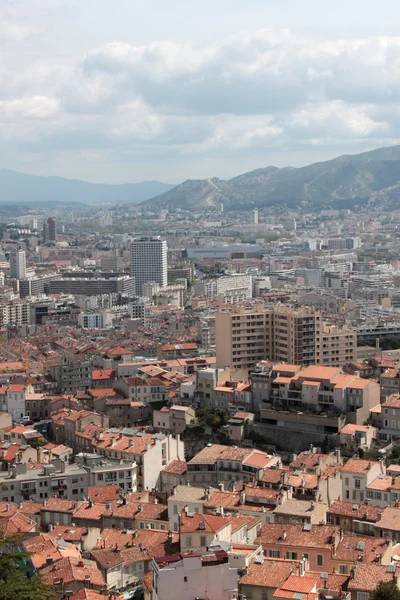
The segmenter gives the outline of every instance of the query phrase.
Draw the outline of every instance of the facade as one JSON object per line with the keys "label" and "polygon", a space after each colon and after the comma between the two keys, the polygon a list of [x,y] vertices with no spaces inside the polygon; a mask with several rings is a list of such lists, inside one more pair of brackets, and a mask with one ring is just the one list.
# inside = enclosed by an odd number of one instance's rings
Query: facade
{"label": "facade", "polygon": [[147,237],[143,236],[132,240],[130,247],[130,267],[131,275],[135,280],[136,295],[142,296],[142,288],[143,284],[150,282],[158,283],[162,287],[166,287],[168,282],[167,271],[167,242],[159,237]]}
{"label": "facade", "polygon": [[356,331],[350,329],[346,326],[341,329],[336,326],[322,324],[316,347],[316,364],[335,366],[342,366],[345,364],[356,360],[357,356],[357,335]]}
{"label": "facade", "polygon": [[133,278],[128,275],[123,275],[112,272],[89,271],[76,272],[70,271],[62,274],[62,276],[48,282],[48,292],[58,294],[63,293],[68,294],[90,296],[94,296],[106,294],[118,293],[133,297],[135,294],[135,283]]}
{"label": "facade", "polygon": [[43,223],[43,239],[44,243],[53,242],[55,242],[56,238],[56,223],[54,219],[50,217]]}
{"label": "facade", "polygon": [[25,250],[16,250],[10,253],[10,277],[18,279],[25,279],[26,275],[26,255]]}
{"label": "facade", "polygon": [[215,322],[217,367],[231,366],[249,368],[263,360],[272,360],[284,363],[303,365],[319,364],[330,365],[342,365],[356,359],[357,338],[356,333],[346,328],[340,329],[335,326],[328,326],[321,323],[321,314],[312,307],[294,307],[286,305],[276,305],[272,308],[265,308],[262,304],[240,305],[223,307],[216,313]]}
{"label": "facade", "polygon": [[30,307],[29,303],[23,300],[16,299],[12,301],[5,303],[0,304],[0,326],[9,324],[12,325],[23,325],[30,324]]}
{"label": "facade", "polygon": [[[313,365],[296,372],[296,375],[282,375],[281,370],[285,371],[287,365],[275,365],[271,370],[269,379],[266,380],[266,388],[263,392],[265,400],[260,409],[262,422],[271,425],[283,426],[285,420],[297,421],[301,427],[308,423],[307,429],[312,431],[311,426],[327,433],[338,433],[344,425],[344,419],[353,424],[362,424],[369,418],[370,410],[379,403],[379,385],[374,381],[342,373],[339,368]],[[274,405],[299,411],[281,415],[274,413]],[[326,429],[322,430],[324,420]],[[310,414],[303,414],[306,410]],[[328,423],[328,417],[332,422]]]}
{"label": "facade", "polygon": [[204,598],[211,598],[215,600],[232,600],[237,597],[237,570],[229,564],[228,554],[224,551],[220,551],[214,554],[211,552],[205,556],[190,553],[177,555],[174,560],[169,560],[163,563],[161,558],[152,563],[153,579],[153,589],[152,600],[174,600],[178,598],[185,600],[191,600],[195,597]]}

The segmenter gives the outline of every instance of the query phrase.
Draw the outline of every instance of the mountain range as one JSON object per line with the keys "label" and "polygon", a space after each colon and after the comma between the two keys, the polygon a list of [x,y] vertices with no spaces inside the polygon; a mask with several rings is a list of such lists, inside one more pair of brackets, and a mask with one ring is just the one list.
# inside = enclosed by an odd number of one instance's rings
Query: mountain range
{"label": "mountain range", "polygon": [[170,207],[193,210],[215,206],[222,201],[226,209],[249,209],[253,207],[284,206],[290,208],[318,209],[365,208],[394,209],[400,207],[400,145],[382,148],[356,155],[344,155],[334,159],[299,168],[287,167],[283,168],[271,167],[257,169],[229,180],[214,178],[203,180],[188,180],[168,191],[147,201],[146,204],[155,207]]}
{"label": "mountain range", "polygon": [[120,185],[96,184],[57,177],[33,176],[0,168],[0,204],[56,203],[63,204],[80,203],[85,206],[95,203],[142,203],[154,209],[161,207],[178,208],[195,211],[213,207],[222,202],[226,210],[273,206],[310,209],[328,209],[355,208],[387,210],[400,208],[400,144],[355,155],[344,155],[334,159],[298,168],[288,167],[280,168],[271,166],[254,170],[228,180],[216,178],[201,180],[187,180],[176,186],[155,181]]}
{"label": "mountain range", "polygon": [[56,177],[33,176],[18,172],[0,168],[0,203],[18,203],[27,204],[39,202],[64,203],[81,203],[85,205],[95,203],[113,203],[117,202],[128,203],[139,203],[169,190],[175,186],[155,181],[117,185],[105,184],[96,184],[83,181]]}

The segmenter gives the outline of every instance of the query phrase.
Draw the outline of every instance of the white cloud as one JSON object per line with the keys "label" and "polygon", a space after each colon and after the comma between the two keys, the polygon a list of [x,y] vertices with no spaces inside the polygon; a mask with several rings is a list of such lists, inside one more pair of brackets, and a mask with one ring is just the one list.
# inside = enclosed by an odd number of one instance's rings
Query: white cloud
{"label": "white cloud", "polygon": [[[112,156],[112,161],[135,152],[166,157],[194,154],[205,156],[252,153],[261,155],[278,147],[281,152],[342,144],[346,149],[355,140],[370,144],[391,143],[400,138],[400,115],[397,106],[400,99],[400,36],[385,36],[356,39],[318,39],[297,34],[288,30],[243,32],[223,40],[198,45],[168,41],[155,41],[146,45],[137,45],[116,41],[91,50],[76,64],[67,57],[48,57],[45,61],[38,59],[20,69],[11,68],[6,59],[1,67],[0,110],[1,137],[9,142],[15,151],[29,149],[33,153],[74,153],[84,159]],[[29,33],[25,20],[21,21],[21,32],[14,14],[7,22],[13,24],[8,35],[18,46]]]}
{"label": "white cloud", "polygon": [[8,119],[46,119],[54,117],[59,110],[60,103],[58,99],[38,95],[30,97],[18,98],[11,100],[0,102],[0,115],[1,115]]}

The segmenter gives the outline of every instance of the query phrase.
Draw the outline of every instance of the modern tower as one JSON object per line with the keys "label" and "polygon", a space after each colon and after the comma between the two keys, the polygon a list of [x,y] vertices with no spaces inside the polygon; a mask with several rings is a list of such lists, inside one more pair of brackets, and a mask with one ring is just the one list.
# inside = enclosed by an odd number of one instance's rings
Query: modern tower
{"label": "modern tower", "polygon": [[13,278],[22,279],[26,279],[26,254],[24,250],[16,250],[11,253],[10,258],[10,276]]}
{"label": "modern tower", "polygon": [[52,242],[56,240],[56,223],[54,219],[50,217],[43,224],[43,239],[45,243],[50,242]]}
{"label": "modern tower", "polygon": [[159,237],[143,237],[132,240],[130,247],[130,268],[131,274],[135,279],[136,294],[141,295],[143,284],[150,282],[158,283],[162,287],[167,287],[167,242]]}

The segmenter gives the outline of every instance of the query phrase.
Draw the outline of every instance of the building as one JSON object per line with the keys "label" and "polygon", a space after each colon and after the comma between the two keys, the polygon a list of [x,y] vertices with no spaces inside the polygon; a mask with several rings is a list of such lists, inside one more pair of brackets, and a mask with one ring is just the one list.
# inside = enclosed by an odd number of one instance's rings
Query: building
{"label": "building", "polygon": [[237,367],[251,368],[259,361],[267,359],[294,364],[306,365],[315,363],[317,359],[317,341],[320,335],[321,317],[314,307],[303,307],[295,308],[285,305],[277,305],[272,308],[265,308],[260,304],[255,305],[239,305],[221,308],[216,314],[216,345],[217,367],[222,367],[230,365]]}
{"label": "building", "polygon": [[44,243],[53,242],[57,241],[56,240],[56,223],[54,219],[50,217],[43,223],[43,239]]}
{"label": "building", "polygon": [[228,553],[223,550],[211,551],[204,555],[190,553],[186,554],[183,553],[175,556],[156,559],[152,564],[153,578],[153,591],[152,600],[174,600],[178,597],[182,600],[193,600],[193,598],[209,598],[221,600],[232,600],[237,597],[237,569],[230,565]]}
{"label": "building", "polygon": [[260,451],[247,448],[233,447],[215,444],[209,444],[188,462],[188,480],[191,485],[217,486],[217,484],[225,482],[229,486],[232,482],[243,481],[249,481],[254,477],[257,479],[264,469],[275,465],[280,461],[280,457],[276,455],[272,456]]}
{"label": "building", "polygon": [[29,303],[23,300],[16,299],[15,300],[0,304],[0,325],[23,325],[30,324],[30,307]]}
{"label": "building", "polygon": [[[350,459],[342,469],[342,500],[356,502],[360,504],[364,503],[367,497],[371,499],[371,494],[367,494],[367,489],[374,481],[378,477],[386,475],[386,469],[384,463],[358,459]],[[389,502],[390,498],[387,498],[387,503]],[[372,504],[374,500],[369,499]]]}
{"label": "building", "polygon": [[92,270],[81,271],[73,270],[62,272],[59,276],[48,281],[45,289],[50,293],[58,294],[62,293],[75,295],[94,296],[117,293],[132,297],[135,295],[135,283],[133,278],[128,275],[116,273],[112,271],[108,272]]}
{"label": "building", "polygon": [[357,332],[349,329],[346,324],[342,329],[335,325],[330,325],[322,324],[321,330],[316,345],[316,363],[319,364],[333,366],[342,366],[349,362],[355,361],[357,357]]}
{"label": "building", "polygon": [[256,208],[252,210],[251,215],[251,224],[256,225],[258,225],[259,221],[259,218],[258,209]]}
{"label": "building", "polygon": [[259,362],[272,355],[272,344],[273,316],[272,311],[266,309],[260,304],[252,305],[234,305],[222,308],[216,313],[215,324],[216,356],[216,368],[223,368],[227,366],[232,366],[236,368],[250,368]]}
{"label": "building", "polygon": [[167,242],[159,237],[147,237],[143,236],[132,240],[130,247],[130,269],[131,275],[135,280],[136,295],[142,296],[142,285],[148,282],[153,282],[157,283],[162,287],[166,287],[168,282],[167,271]]}
{"label": "building", "polygon": [[26,255],[25,250],[16,250],[10,253],[10,277],[18,279],[25,279],[26,275]]}
{"label": "building", "polygon": [[[291,429],[304,430],[329,434],[338,433],[343,427],[346,421],[355,424],[363,424],[369,417],[371,409],[379,403],[380,385],[374,381],[342,373],[340,368],[311,365],[297,372],[298,365],[287,365],[277,364],[271,370],[271,376],[262,384],[266,386],[262,393],[265,399],[260,408],[261,422],[270,425]],[[284,414],[275,411],[275,407],[288,409]],[[297,374],[285,373],[286,369],[293,367]]]}
{"label": "building", "polygon": [[87,497],[90,476],[87,470],[76,464],[67,464],[59,459],[54,459],[51,463],[45,464],[40,468],[33,468],[27,469],[27,463],[16,463],[10,466],[10,472],[0,472],[0,501],[19,503],[26,500],[43,501],[55,497],[73,500],[80,500],[85,496]]}
{"label": "building", "polygon": [[173,489],[171,494],[168,499],[168,504],[169,526],[170,531],[179,532],[180,514],[185,510],[191,514],[204,514],[204,505],[209,498],[212,491],[211,488],[197,487],[186,485],[179,485]]}

